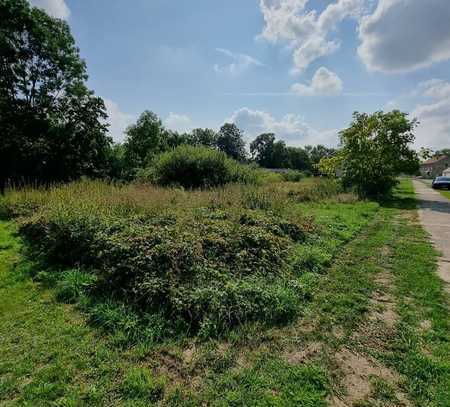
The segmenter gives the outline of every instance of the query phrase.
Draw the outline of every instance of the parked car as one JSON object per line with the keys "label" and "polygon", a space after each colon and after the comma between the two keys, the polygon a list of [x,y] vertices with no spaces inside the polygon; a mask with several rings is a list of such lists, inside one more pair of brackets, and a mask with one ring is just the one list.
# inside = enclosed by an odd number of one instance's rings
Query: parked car
{"label": "parked car", "polygon": [[441,176],[435,178],[432,183],[432,188],[435,189],[449,189],[450,191],[450,177],[447,177]]}

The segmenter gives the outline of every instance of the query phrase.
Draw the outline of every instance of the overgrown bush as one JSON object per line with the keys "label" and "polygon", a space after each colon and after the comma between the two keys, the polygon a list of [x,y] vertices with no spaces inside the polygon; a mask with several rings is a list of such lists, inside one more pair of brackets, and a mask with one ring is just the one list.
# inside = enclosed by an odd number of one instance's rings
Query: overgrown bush
{"label": "overgrown bush", "polygon": [[[55,286],[57,297],[66,302],[81,301],[93,324],[113,332],[118,343],[160,340],[181,333],[197,334],[204,337],[222,334],[234,326],[253,321],[269,324],[283,323],[295,317],[313,291],[315,281],[312,277],[329,265],[337,247],[352,236],[366,223],[373,212],[363,208],[356,210],[355,197],[341,193],[339,183],[311,178],[298,182],[275,182],[262,185],[231,184],[219,188],[188,190],[137,184],[123,185],[83,181],[44,190],[9,191],[0,201],[0,205],[9,216],[19,216],[19,230],[33,258],[48,263],[44,273],[39,273],[39,279]],[[319,215],[317,225],[304,213],[312,209]]]}
{"label": "overgrown bush", "polygon": [[182,145],[169,152],[164,153],[155,159],[150,169],[145,173],[148,177],[158,184],[163,185],[180,185],[186,188],[212,187],[229,183],[256,183],[258,176],[257,171],[252,167],[241,164],[227,157],[225,153],[205,147],[199,147]]}
{"label": "overgrown bush", "polygon": [[[89,214],[73,213],[56,208],[22,222],[20,230],[35,254],[54,264],[62,264],[66,266],[80,266],[95,273],[99,292],[107,291],[113,296],[131,304],[141,311],[163,313],[170,319],[186,321],[191,330],[207,336],[220,333],[241,322],[260,319],[270,323],[277,323],[291,319],[298,311],[302,297],[301,290],[287,262],[291,248],[305,239],[305,234],[301,226],[269,214],[262,214],[251,210],[243,211],[239,217],[207,209],[192,219],[182,220],[172,216],[146,218],[141,216],[127,219],[97,218]],[[62,285],[64,295],[71,298],[78,293],[73,281]]]}
{"label": "overgrown bush", "polygon": [[291,170],[281,173],[283,181],[295,182],[298,182],[305,178],[306,176],[304,172],[294,170]]}

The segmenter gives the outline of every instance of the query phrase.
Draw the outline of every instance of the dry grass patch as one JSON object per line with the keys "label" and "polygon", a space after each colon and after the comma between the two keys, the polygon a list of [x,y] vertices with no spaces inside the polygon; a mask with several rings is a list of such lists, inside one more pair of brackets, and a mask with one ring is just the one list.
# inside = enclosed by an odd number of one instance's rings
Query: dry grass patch
{"label": "dry grass patch", "polygon": [[[338,406],[343,403],[346,406],[354,406],[367,400],[371,395],[373,391],[373,382],[381,379],[391,385],[396,387],[400,381],[399,375],[376,360],[368,356],[357,353],[347,348],[343,348],[336,354],[335,359],[341,379],[340,381],[342,390],[337,396],[333,405]],[[399,400],[404,400],[403,405],[409,405],[403,394],[398,389],[395,394]]]}

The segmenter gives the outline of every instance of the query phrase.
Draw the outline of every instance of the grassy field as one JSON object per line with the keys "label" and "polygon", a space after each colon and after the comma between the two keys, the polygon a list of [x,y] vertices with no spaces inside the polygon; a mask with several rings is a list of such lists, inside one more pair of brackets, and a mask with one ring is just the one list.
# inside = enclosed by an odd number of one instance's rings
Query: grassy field
{"label": "grassy field", "polygon": [[[135,406],[153,405],[182,406],[319,406],[323,405],[394,406],[450,406],[450,348],[448,299],[436,274],[436,255],[416,219],[414,195],[409,181],[403,181],[393,200],[382,205],[361,201],[338,190],[308,180],[298,184],[287,183],[248,190],[237,188],[193,193],[180,190],[139,190],[136,186],[114,187],[100,185],[89,187],[90,201],[82,199],[87,189],[79,184],[69,206],[65,189],[43,194],[35,191],[11,194],[0,206],[3,216],[19,216],[18,221],[2,221],[0,227],[0,404],[13,405],[107,406],[112,405]],[[274,215],[291,225],[297,225],[305,236],[300,240],[282,240],[284,274],[276,274],[274,281],[296,281],[300,302],[292,318],[268,324],[263,317],[241,322],[219,335],[200,335],[189,330],[166,336],[142,335],[142,318],[122,311],[130,305],[112,295],[101,303],[89,279],[80,281],[78,272],[69,272],[62,266],[48,268],[24,255],[24,245],[17,231],[39,219],[54,220],[55,213],[86,214],[94,207],[106,217],[126,217],[137,212],[157,216],[167,211],[167,201],[180,224],[193,227],[188,221],[194,211],[203,220],[204,213],[199,208],[210,207],[231,214],[231,219],[240,219],[243,211],[253,211],[272,226]],[[114,194],[103,192],[102,188],[114,188]],[[66,225],[63,217],[59,217],[59,225]],[[146,321],[157,326],[160,320]],[[100,314],[104,324],[96,323]]]}

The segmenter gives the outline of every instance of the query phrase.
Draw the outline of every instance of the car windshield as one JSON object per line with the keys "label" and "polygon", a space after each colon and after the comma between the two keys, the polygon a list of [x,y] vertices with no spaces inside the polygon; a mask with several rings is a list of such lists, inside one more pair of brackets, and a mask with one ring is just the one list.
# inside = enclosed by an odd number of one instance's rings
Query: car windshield
{"label": "car windshield", "polygon": [[436,180],[439,181],[443,181],[450,182],[450,177],[437,177]]}

